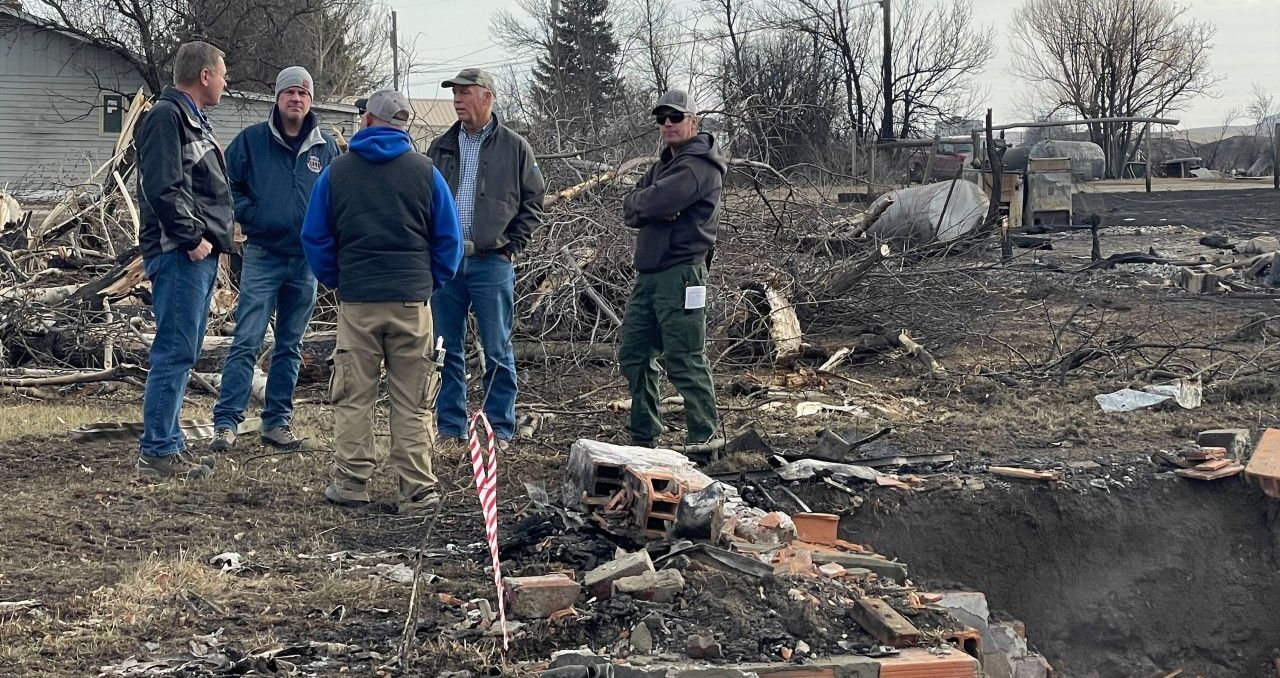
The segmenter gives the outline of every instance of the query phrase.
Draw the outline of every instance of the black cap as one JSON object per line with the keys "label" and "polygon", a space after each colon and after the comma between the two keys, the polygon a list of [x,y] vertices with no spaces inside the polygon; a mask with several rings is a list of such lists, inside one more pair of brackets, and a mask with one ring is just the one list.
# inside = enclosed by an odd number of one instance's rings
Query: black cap
{"label": "black cap", "polygon": [[368,102],[368,98],[360,98],[355,100],[354,105],[358,110],[362,114],[366,112]]}

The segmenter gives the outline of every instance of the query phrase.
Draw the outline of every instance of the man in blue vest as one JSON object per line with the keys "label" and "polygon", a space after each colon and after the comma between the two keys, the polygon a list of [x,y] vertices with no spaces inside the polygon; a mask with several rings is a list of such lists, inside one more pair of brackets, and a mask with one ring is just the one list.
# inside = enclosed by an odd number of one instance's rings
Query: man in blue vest
{"label": "man in blue vest", "polygon": [[434,440],[434,404],[440,381],[430,305],[432,292],[454,277],[464,252],[454,203],[447,184],[428,156],[415,152],[407,130],[412,114],[407,98],[394,90],[382,90],[368,97],[361,130],[351,138],[350,152],[333,161],[315,184],[302,232],[304,250],[318,280],[339,293],[338,323],[330,391],[335,416],[333,481],[322,492],[327,500],[350,508],[370,503],[367,484],[376,465],[373,421],[381,369],[385,362],[390,403],[390,446],[388,464],[399,478],[399,512],[416,514],[440,505],[432,467]]}
{"label": "man in blue vest", "polygon": [[292,400],[301,362],[301,344],[315,305],[317,284],[304,255],[300,238],[302,223],[313,186],[322,171],[339,153],[335,140],[319,128],[319,121],[311,109],[314,92],[314,81],[305,69],[296,65],[280,71],[275,84],[276,102],[267,121],[245,128],[228,148],[227,159],[236,216],[247,239],[243,254],[234,340],[223,369],[219,398],[213,411],[215,432],[210,449],[221,454],[232,449],[250,397],[254,370],[268,325],[275,314],[274,340],[262,412],[262,442],[282,450],[296,450],[303,445],[291,430]]}

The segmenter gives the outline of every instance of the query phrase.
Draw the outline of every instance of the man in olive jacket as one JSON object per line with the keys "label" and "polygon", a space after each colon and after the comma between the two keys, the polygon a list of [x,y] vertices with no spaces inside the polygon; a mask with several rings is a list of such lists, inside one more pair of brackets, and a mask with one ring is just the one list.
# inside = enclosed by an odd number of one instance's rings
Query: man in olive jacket
{"label": "man in olive jacket", "polygon": [[653,111],[665,147],[657,160],[623,201],[625,225],[639,229],[634,257],[637,279],[626,309],[619,361],[632,393],[630,432],[633,445],[654,447],[662,431],[659,408],[659,372],[653,359],[660,354],[669,379],[684,398],[688,445],[709,444],[717,428],[715,397],[705,346],[706,317],[705,308],[708,267],[716,240],[719,207],[726,164],[711,134],[698,132],[695,107],[686,92],[672,89],[661,97]]}
{"label": "man in olive jacket", "polygon": [[514,436],[517,384],[512,336],[514,324],[514,258],[528,245],[532,232],[540,225],[545,185],[530,144],[518,134],[503,125],[492,111],[495,81],[491,73],[469,67],[441,85],[452,89],[458,122],[431,144],[427,152],[445,179],[455,199],[466,254],[456,276],[431,297],[437,332],[443,337],[446,357],[437,408],[438,431],[443,438],[464,439],[467,421],[464,349],[468,312],[474,310],[484,356],[483,409],[497,437],[503,445]]}

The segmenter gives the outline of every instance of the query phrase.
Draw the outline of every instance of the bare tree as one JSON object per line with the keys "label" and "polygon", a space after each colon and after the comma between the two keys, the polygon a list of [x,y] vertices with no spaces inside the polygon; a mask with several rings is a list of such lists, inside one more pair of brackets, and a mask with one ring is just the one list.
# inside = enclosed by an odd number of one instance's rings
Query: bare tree
{"label": "bare tree", "polygon": [[867,89],[877,79],[873,72],[878,66],[879,56],[873,53],[876,42],[878,12],[861,0],[795,0],[792,6],[785,7],[778,25],[815,38],[836,54],[841,81],[844,87],[845,111],[855,138],[862,138],[876,126],[873,117],[874,103],[868,101]]}
{"label": "bare tree", "polygon": [[644,80],[654,93],[664,92],[673,86],[672,79],[676,61],[676,49],[679,45],[680,35],[675,28],[679,18],[670,0],[633,0],[634,7],[630,10],[634,18],[633,24],[634,28],[633,39],[636,44],[635,48],[624,48],[624,53],[637,55],[634,59],[628,59],[635,70],[644,73]]}
{"label": "bare tree", "polygon": [[[1015,12],[1012,26],[1015,75],[1025,79],[1045,102],[1089,118],[1144,116],[1160,116],[1178,110],[1193,98],[1211,92],[1213,79],[1208,60],[1214,27],[1186,16],[1186,9],[1171,0],[1029,0]],[[1143,132],[1132,123],[1102,123],[1090,125],[1090,137],[1108,153],[1108,175],[1114,177],[1138,149]]]}
{"label": "bare tree", "polygon": [[938,124],[969,116],[976,110],[977,89],[974,77],[994,55],[995,36],[993,28],[976,26],[973,21],[971,0],[955,0],[934,4],[925,9],[918,0],[901,0],[896,7],[893,96],[901,139],[931,134]]}
{"label": "bare tree", "polygon": [[387,42],[370,23],[375,13],[371,0],[34,0],[27,5],[36,27],[74,35],[89,45],[116,54],[136,71],[152,93],[158,93],[167,82],[174,53],[182,42],[201,38],[226,51],[231,85],[243,89],[271,92],[277,70],[289,65],[302,65],[314,70],[321,90],[335,97],[350,94],[382,79],[383,68],[378,54],[379,42]]}

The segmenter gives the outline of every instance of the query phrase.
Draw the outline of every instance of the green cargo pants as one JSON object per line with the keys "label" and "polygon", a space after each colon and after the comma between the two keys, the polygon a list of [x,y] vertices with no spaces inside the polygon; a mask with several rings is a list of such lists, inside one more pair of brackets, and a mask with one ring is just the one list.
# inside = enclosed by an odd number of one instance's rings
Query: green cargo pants
{"label": "green cargo pants", "polygon": [[639,273],[626,308],[619,357],[620,367],[629,383],[632,400],[630,431],[633,443],[643,445],[655,444],[662,431],[659,408],[659,370],[655,360],[660,354],[669,379],[684,398],[688,443],[704,443],[712,438],[717,426],[717,415],[711,373],[705,349],[706,308],[685,309],[686,287],[706,286],[707,268],[703,263],[677,266],[655,273]]}

